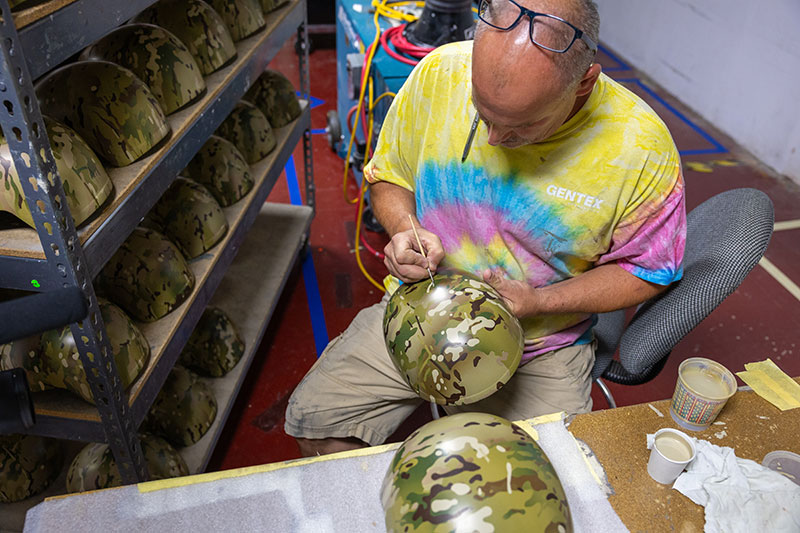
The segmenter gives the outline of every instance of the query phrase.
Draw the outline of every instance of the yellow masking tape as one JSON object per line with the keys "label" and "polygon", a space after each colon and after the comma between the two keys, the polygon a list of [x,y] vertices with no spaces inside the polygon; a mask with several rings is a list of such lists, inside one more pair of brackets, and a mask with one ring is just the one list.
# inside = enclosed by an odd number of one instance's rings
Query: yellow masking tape
{"label": "yellow masking tape", "polygon": [[800,406],[800,385],[783,372],[770,358],[761,362],[745,364],[745,371],[736,374],[760,396],[782,410],[794,409]]}
{"label": "yellow masking tape", "polygon": [[210,473],[138,483],[139,493],[146,493],[171,488],[215,481],[222,479],[240,477],[253,474],[273,471],[319,462],[337,459],[368,456],[385,452],[399,447],[401,443],[393,443],[377,446],[364,448],[320,456],[287,461]]}

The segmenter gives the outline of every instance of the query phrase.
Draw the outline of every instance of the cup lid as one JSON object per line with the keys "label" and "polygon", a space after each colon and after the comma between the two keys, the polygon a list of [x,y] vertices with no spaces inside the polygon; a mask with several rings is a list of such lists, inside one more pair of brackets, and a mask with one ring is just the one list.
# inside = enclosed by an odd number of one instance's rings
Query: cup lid
{"label": "cup lid", "polygon": [[800,455],[786,450],[778,450],[767,453],[762,461],[762,465],[783,475],[792,481],[796,484],[800,485]]}

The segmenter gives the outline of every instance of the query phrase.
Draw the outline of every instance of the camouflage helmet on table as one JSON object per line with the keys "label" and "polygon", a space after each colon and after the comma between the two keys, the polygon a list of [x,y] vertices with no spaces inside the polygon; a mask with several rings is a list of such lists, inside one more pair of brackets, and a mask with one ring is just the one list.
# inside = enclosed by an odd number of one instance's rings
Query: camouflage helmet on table
{"label": "camouflage helmet on table", "polygon": [[[100,297],[98,301],[102,317],[111,346],[122,388],[126,389],[134,382],[146,365],[150,354],[150,347],[148,341],[126,314],[119,307]],[[66,388],[91,403],[95,403],[70,327],[66,326],[60,330],[51,330],[42,334],[40,355],[43,367],[52,369],[57,380],[49,383],[53,387]]]}
{"label": "camouflage helmet on table", "polygon": [[74,129],[98,155],[114,166],[125,166],[144,156],[171,132],[163,111],[147,85],[128,69],[107,61],[78,61],[59,68],[46,76],[36,84],[36,93],[42,112]]}
{"label": "camouflage helmet on table", "polygon": [[[84,222],[95,213],[111,194],[113,190],[113,185],[100,161],[92,150],[74,130],[47,117],[43,117],[46,130],[67,201],[70,213],[76,226]],[[9,145],[0,132],[0,163],[2,175],[0,179],[0,210],[12,213],[30,226],[34,227],[33,219],[24,195],[15,166],[12,159]]]}
{"label": "camouflage helmet on table", "polygon": [[[74,459],[70,465],[67,473],[66,486],[67,491],[71,493],[103,489],[122,485],[122,480],[111,450],[108,444],[92,443],[84,447]],[[157,480],[185,476],[189,474],[188,467],[178,452],[167,442],[163,439],[154,435],[140,434],[140,441],[151,480]]]}
{"label": "camouflage helmet on table", "polygon": [[234,59],[237,54],[233,40],[222,18],[212,7],[202,0],[162,0],[140,13],[133,21],[151,23],[162,27],[174,34],[185,44],[196,60],[203,74],[208,75],[218,70]]}
{"label": "camouflage helmet on table", "polygon": [[247,162],[251,165],[264,158],[275,148],[277,142],[271,125],[265,115],[254,105],[242,99],[236,106],[229,116],[224,120],[215,133],[233,143],[242,154]]}
{"label": "camouflage helmet on table", "polygon": [[245,196],[252,188],[254,183],[249,171],[249,167],[244,157],[231,142],[216,135],[212,135],[190,162],[183,173],[192,179],[205,186],[217,200],[221,206],[226,207],[235,203]]}
{"label": "camouflage helmet on table", "polygon": [[287,78],[279,72],[267,69],[259,76],[245,95],[243,99],[256,105],[266,116],[273,128],[281,128],[299,117],[302,111],[294,88]]}
{"label": "camouflage helmet on table", "polygon": [[218,203],[205,187],[186,178],[178,177],[171,185],[147,216],[148,222],[155,223],[164,234],[177,245],[187,259],[192,259],[209,250],[224,237],[228,229],[227,219]]}
{"label": "camouflage helmet on table", "polygon": [[63,459],[61,445],[57,440],[28,435],[0,435],[0,503],[10,503],[20,501],[40,493],[50,485],[60,473]]}
{"label": "camouflage helmet on table", "polygon": [[382,484],[381,499],[386,516],[387,532],[422,533],[451,532],[455,520],[464,531],[555,532],[572,532],[572,521],[566,496],[557,474],[546,455],[532,437],[511,422],[491,414],[477,413],[461,413],[430,422],[411,434],[396,452]]}
{"label": "camouflage helmet on table", "polygon": [[183,43],[174,35],[163,28],[150,24],[141,23],[124,25],[116,29],[83,51],[80,59],[91,60],[104,60],[116,63],[130,70],[146,83],[166,114],[170,114],[189,104],[206,91],[206,86],[202,73],[195,59]]}
{"label": "camouflage helmet on table", "polygon": [[98,277],[98,285],[107,297],[122,308],[137,321],[150,322],[163,317],[184,302],[194,288],[195,280],[194,275],[177,247],[163,235],[155,230],[137,227],[120,247],[105,266]]}
{"label": "camouflage helmet on table", "polygon": [[392,295],[387,305],[383,320],[384,338],[391,358],[410,386],[424,399],[443,405],[459,405],[473,403],[486,398],[507,382],[516,370],[521,360],[524,335],[520,322],[507,308],[499,295],[490,285],[466,273],[455,271],[440,271],[434,275],[435,287],[427,279],[414,283],[403,284]]}
{"label": "camouflage helmet on table", "polygon": [[215,397],[209,386],[194,373],[180,366],[176,365],[170,373],[152,406],[144,424],[150,431],[163,437],[174,446],[183,447],[196,443],[209,429],[217,414],[217,405]]}
{"label": "camouflage helmet on table", "polygon": [[263,12],[260,5],[259,0],[207,0],[212,7],[222,18],[231,34],[233,41],[237,42],[257,32],[266,25]]}
{"label": "camouflage helmet on table", "polygon": [[234,368],[243,355],[245,346],[235,326],[228,316],[220,308],[210,307],[205,310],[182,352],[180,356],[180,363],[204,376],[211,377],[221,377]]}

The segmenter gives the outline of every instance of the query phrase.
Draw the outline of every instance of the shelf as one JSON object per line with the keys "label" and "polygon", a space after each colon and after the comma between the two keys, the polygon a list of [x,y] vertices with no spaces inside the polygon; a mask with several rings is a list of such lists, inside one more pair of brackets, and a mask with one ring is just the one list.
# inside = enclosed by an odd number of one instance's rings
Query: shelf
{"label": "shelf", "polygon": [[[250,86],[304,20],[306,4],[304,0],[291,0],[289,4],[268,15],[266,28],[259,33],[237,43],[237,58],[231,65],[205,78],[207,89],[203,97],[193,105],[167,117],[172,135],[151,155],[129,166],[107,169],[115,187],[114,197],[103,211],[78,231],[90,275],[94,277],[204,143],[228,115]],[[49,290],[61,287],[47,266],[37,233],[31,227],[0,230],[0,272],[4,272],[1,286],[12,288],[31,289],[31,278],[38,281],[38,290]],[[86,0],[74,4],[82,6],[95,3]],[[85,16],[93,19],[95,13],[89,13]],[[133,4],[150,2],[129,1]]]}
{"label": "shelf", "polygon": [[304,243],[313,215],[312,207],[268,203],[263,206],[239,254],[228,270],[210,304],[222,308],[236,326],[245,344],[245,353],[235,368],[221,378],[203,378],[215,395],[218,407],[216,419],[200,441],[180,451],[192,474],[202,473],[206,467],[249,368],[258,351],[259,345],[287,279]]}
{"label": "shelf", "polygon": [[[151,345],[151,355],[147,367],[128,392],[132,415],[137,426],[141,423],[188,338],[246,237],[268,195],[305,130],[310,128],[310,107],[307,102],[301,100],[302,114],[296,121],[275,131],[278,146],[265,159],[250,167],[255,183],[253,190],[236,204],[223,209],[230,226],[225,238],[207,253],[189,262],[196,279],[195,288],[187,301],[160,320],[145,324],[137,324]],[[103,443],[106,439],[97,408],[64,390],[50,390],[33,395],[37,421],[31,433],[55,437]]]}
{"label": "shelf", "polygon": [[31,77],[36,79],[106,34],[112,29],[122,24],[155,2],[157,0],[128,0],[119,3],[106,0],[53,0],[41,2],[30,0],[23,8],[12,12]]}

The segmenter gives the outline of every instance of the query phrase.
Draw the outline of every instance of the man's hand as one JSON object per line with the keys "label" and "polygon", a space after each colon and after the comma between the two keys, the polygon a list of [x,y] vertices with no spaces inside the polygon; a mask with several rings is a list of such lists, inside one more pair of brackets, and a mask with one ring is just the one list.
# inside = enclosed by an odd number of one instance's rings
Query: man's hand
{"label": "man's hand", "polygon": [[385,257],[384,262],[390,273],[405,282],[413,282],[428,277],[426,266],[434,273],[445,254],[439,237],[423,228],[418,228],[419,236],[427,255],[427,259],[421,254],[413,230],[410,229],[396,233],[384,249]]}
{"label": "man's hand", "polygon": [[482,274],[484,281],[493,287],[500,295],[509,309],[516,317],[521,319],[534,314],[538,312],[537,305],[537,290],[524,282],[505,278],[500,272],[489,269],[485,269]]}

